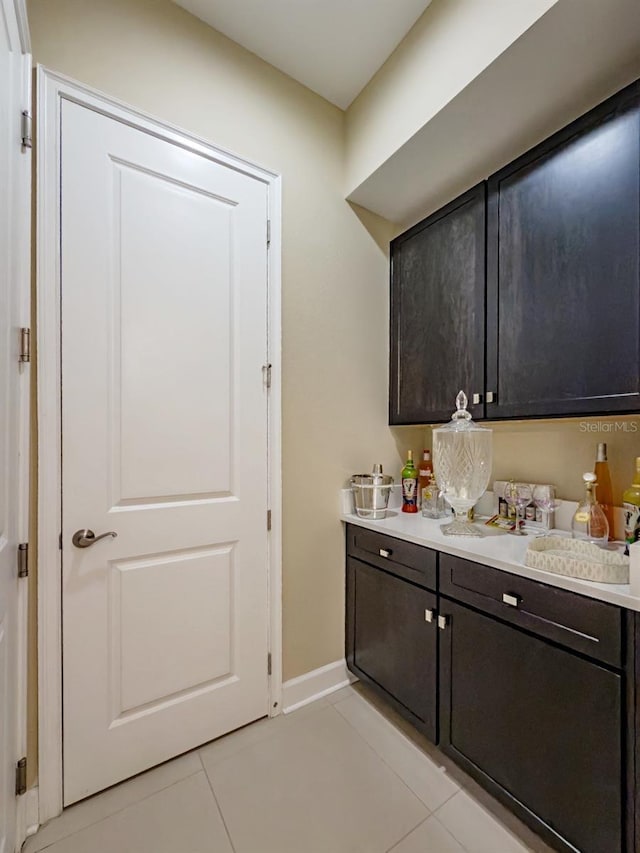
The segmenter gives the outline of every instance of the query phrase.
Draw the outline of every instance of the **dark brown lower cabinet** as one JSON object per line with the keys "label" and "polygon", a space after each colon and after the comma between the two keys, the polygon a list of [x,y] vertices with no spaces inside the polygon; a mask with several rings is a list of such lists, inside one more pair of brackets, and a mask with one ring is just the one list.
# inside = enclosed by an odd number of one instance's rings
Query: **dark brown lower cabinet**
{"label": "dark brown lower cabinet", "polygon": [[437,736],[437,648],[436,595],[402,578],[351,557],[347,557],[347,572],[346,653],[348,667],[360,678],[380,693],[405,717],[435,743]]}
{"label": "dark brown lower cabinet", "polygon": [[624,827],[624,719],[625,685],[623,673],[498,619],[441,597],[439,610],[447,622],[440,634],[440,747],[557,849],[585,853],[615,853],[626,849]]}

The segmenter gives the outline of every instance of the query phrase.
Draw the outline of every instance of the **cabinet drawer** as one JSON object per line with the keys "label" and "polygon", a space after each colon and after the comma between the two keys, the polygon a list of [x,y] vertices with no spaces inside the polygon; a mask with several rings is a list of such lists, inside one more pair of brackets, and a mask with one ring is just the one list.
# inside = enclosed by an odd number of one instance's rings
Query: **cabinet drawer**
{"label": "cabinet drawer", "polygon": [[608,664],[618,667],[622,666],[622,611],[618,607],[495,569],[457,557],[442,553],[440,557],[440,592],[449,597],[466,603],[543,637]]}
{"label": "cabinet drawer", "polygon": [[437,551],[354,525],[347,525],[347,554],[424,587],[436,590],[437,576]]}

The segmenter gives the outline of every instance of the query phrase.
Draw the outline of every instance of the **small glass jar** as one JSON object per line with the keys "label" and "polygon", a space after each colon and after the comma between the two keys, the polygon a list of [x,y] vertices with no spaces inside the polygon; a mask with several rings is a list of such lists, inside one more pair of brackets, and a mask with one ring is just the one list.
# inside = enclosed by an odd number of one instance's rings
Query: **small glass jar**
{"label": "small glass jar", "polygon": [[430,482],[422,489],[422,516],[427,518],[438,519],[446,518],[450,515],[450,511],[447,506],[442,493],[436,482],[435,477],[431,474]]}

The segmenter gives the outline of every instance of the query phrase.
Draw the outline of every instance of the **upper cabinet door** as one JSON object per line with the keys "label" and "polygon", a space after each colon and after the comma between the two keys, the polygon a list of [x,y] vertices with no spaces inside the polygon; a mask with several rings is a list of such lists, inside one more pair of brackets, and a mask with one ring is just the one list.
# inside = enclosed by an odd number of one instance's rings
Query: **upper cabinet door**
{"label": "upper cabinet door", "polygon": [[487,417],[551,416],[640,410],[640,84],[635,83],[497,173],[488,183],[487,302],[487,392],[493,392],[494,401],[487,404]]}
{"label": "upper cabinet door", "polygon": [[[394,240],[391,249],[390,424],[430,423],[449,420],[459,390],[463,389],[469,398],[470,410],[476,418],[483,417],[485,296],[485,184],[480,184]],[[473,394],[479,395],[480,403],[473,405]]]}

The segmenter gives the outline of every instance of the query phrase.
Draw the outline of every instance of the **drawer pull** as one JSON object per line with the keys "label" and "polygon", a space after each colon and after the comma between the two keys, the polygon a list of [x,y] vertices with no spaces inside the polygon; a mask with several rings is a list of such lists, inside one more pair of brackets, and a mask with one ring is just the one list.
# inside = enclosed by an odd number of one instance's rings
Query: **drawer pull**
{"label": "drawer pull", "polygon": [[519,606],[521,600],[519,596],[507,593],[503,593],[502,597],[503,603],[516,608]]}
{"label": "drawer pull", "polygon": [[426,609],[425,612],[425,620],[428,624],[433,622],[434,614],[434,610],[430,609]]}
{"label": "drawer pull", "polygon": [[443,615],[438,615],[437,620],[438,625],[439,629],[443,630],[447,628],[448,620],[447,616]]}
{"label": "drawer pull", "polygon": [[383,557],[387,558],[391,557],[392,553],[393,553],[391,549],[379,549],[379,555]]}

